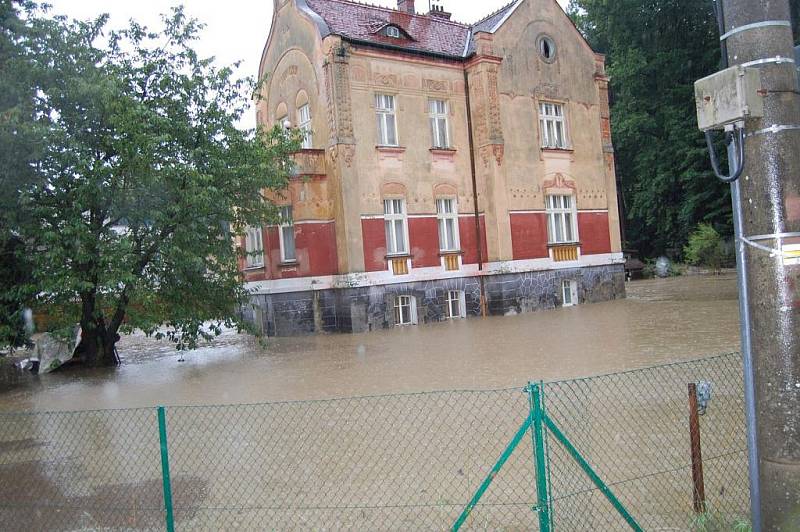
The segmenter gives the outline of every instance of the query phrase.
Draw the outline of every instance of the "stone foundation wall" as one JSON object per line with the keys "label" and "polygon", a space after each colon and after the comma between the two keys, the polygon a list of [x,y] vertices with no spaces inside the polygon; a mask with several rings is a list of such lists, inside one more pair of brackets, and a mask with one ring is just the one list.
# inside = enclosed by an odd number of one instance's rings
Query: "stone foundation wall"
{"label": "stone foundation wall", "polygon": [[[480,315],[480,277],[465,277],[460,278],[367,287],[359,287],[253,296],[250,305],[242,309],[244,317],[269,336],[291,336],[325,332],[362,332],[394,326],[394,300],[397,295],[410,295],[416,299],[418,325],[444,320],[447,292],[451,290],[464,291],[467,317]],[[509,315],[555,308],[562,305],[561,281],[574,279],[578,286],[578,299],[580,304],[604,301],[625,297],[623,265],[605,266],[491,275],[484,278],[488,312],[492,315]]]}

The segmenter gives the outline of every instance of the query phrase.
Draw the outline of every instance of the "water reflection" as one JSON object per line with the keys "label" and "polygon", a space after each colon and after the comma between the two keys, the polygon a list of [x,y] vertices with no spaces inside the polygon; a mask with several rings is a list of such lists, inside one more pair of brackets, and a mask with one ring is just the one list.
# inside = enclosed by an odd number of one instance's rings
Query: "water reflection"
{"label": "water reflection", "polygon": [[627,369],[736,350],[739,344],[735,275],[720,276],[700,276],[640,281],[628,284],[628,299],[516,316],[466,320],[353,335],[332,335],[270,339],[264,347],[252,339],[227,333],[216,345],[188,354],[183,364],[168,344],[157,344],[141,337],[125,338],[120,348],[125,364],[119,368],[51,374],[41,377],[33,385],[0,393],[0,410],[37,410],[135,407],[174,404],[241,403],[335,397],[442,389],[482,389],[522,385],[529,379],[570,378]]}

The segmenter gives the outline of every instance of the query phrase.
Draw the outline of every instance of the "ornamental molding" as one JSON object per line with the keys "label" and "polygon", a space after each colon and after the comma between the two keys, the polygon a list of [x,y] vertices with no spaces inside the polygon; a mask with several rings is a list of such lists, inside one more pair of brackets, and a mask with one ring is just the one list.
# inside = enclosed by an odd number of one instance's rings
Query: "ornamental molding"
{"label": "ornamental molding", "polygon": [[385,87],[398,87],[398,79],[396,75],[392,74],[383,74],[373,73],[373,84],[378,86]]}
{"label": "ornamental molding", "polygon": [[554,84],[542,83],[534,88],[534,95],[537,97],[553,98],[557,98],[559,93],[558,86]]}
{"label": "ornamental molding", "polygon": [[550,179],[545,179],[542,187],[545,191],[551,189],[569,189],[577,191],[577,186],[575,180],[560,173],[556,173]]}
{"label": "ornamental molding", "polygon": [[384,183],[381,187],[381,193],[382,197],[387,198],[406,198],[407,190],[405,185],[401,183],[393,182]]}
{"label": "ornamental molding", "polygon": [[439,92],[450,92],[450,85],[449,81],[445,80],[441,80],[425,79],[423,83],[424,89],[428,91]]}
{"label": "ornamental molding", "polygon": [[284,82],[288,78],[292,76],[297,76],[300,68],[296,65],[289,65],[286,69],[282,74],[279,81]]}

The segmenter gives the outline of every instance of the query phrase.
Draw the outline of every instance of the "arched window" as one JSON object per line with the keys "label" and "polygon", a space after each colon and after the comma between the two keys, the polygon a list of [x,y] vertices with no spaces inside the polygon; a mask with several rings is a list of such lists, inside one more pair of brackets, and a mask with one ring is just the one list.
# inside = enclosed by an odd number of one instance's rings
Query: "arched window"
{"label": "arched window", "polygon": [[277,107],[275,111],[275,124],[282,128],[285,128],[285,123],[288,119],[288,108],[285,102],[281,102]]}
{"label": "arched window", "polygon": [[312,117],[310,104],[308,96],[305,90],[300,90],[297,95],[295,104],[297,111],[296,122],[297,126],[303,133],[303,138],[301,147],[304,149],[311,149],[313,146],[313,138]]}
{"label": "arched window", "polygon": [[298,127],[303,134],[303,138],[301,147],[304,149],[311,149],[313,145],[313,135],[310,105],[307,103],[298,108],[297,112],[298,116],[297,121]]}

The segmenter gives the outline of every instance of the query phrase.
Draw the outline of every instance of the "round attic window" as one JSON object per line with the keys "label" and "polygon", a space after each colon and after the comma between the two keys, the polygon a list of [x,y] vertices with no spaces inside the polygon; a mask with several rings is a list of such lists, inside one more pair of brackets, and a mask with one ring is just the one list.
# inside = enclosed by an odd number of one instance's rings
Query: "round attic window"
{"label": "round attic window", "polygon": [[539,54],[543,60],[549,63],[555,61],[556,55],[556,45],[552,38],[546,35],[541,35],[537,40],[537,47]]}

